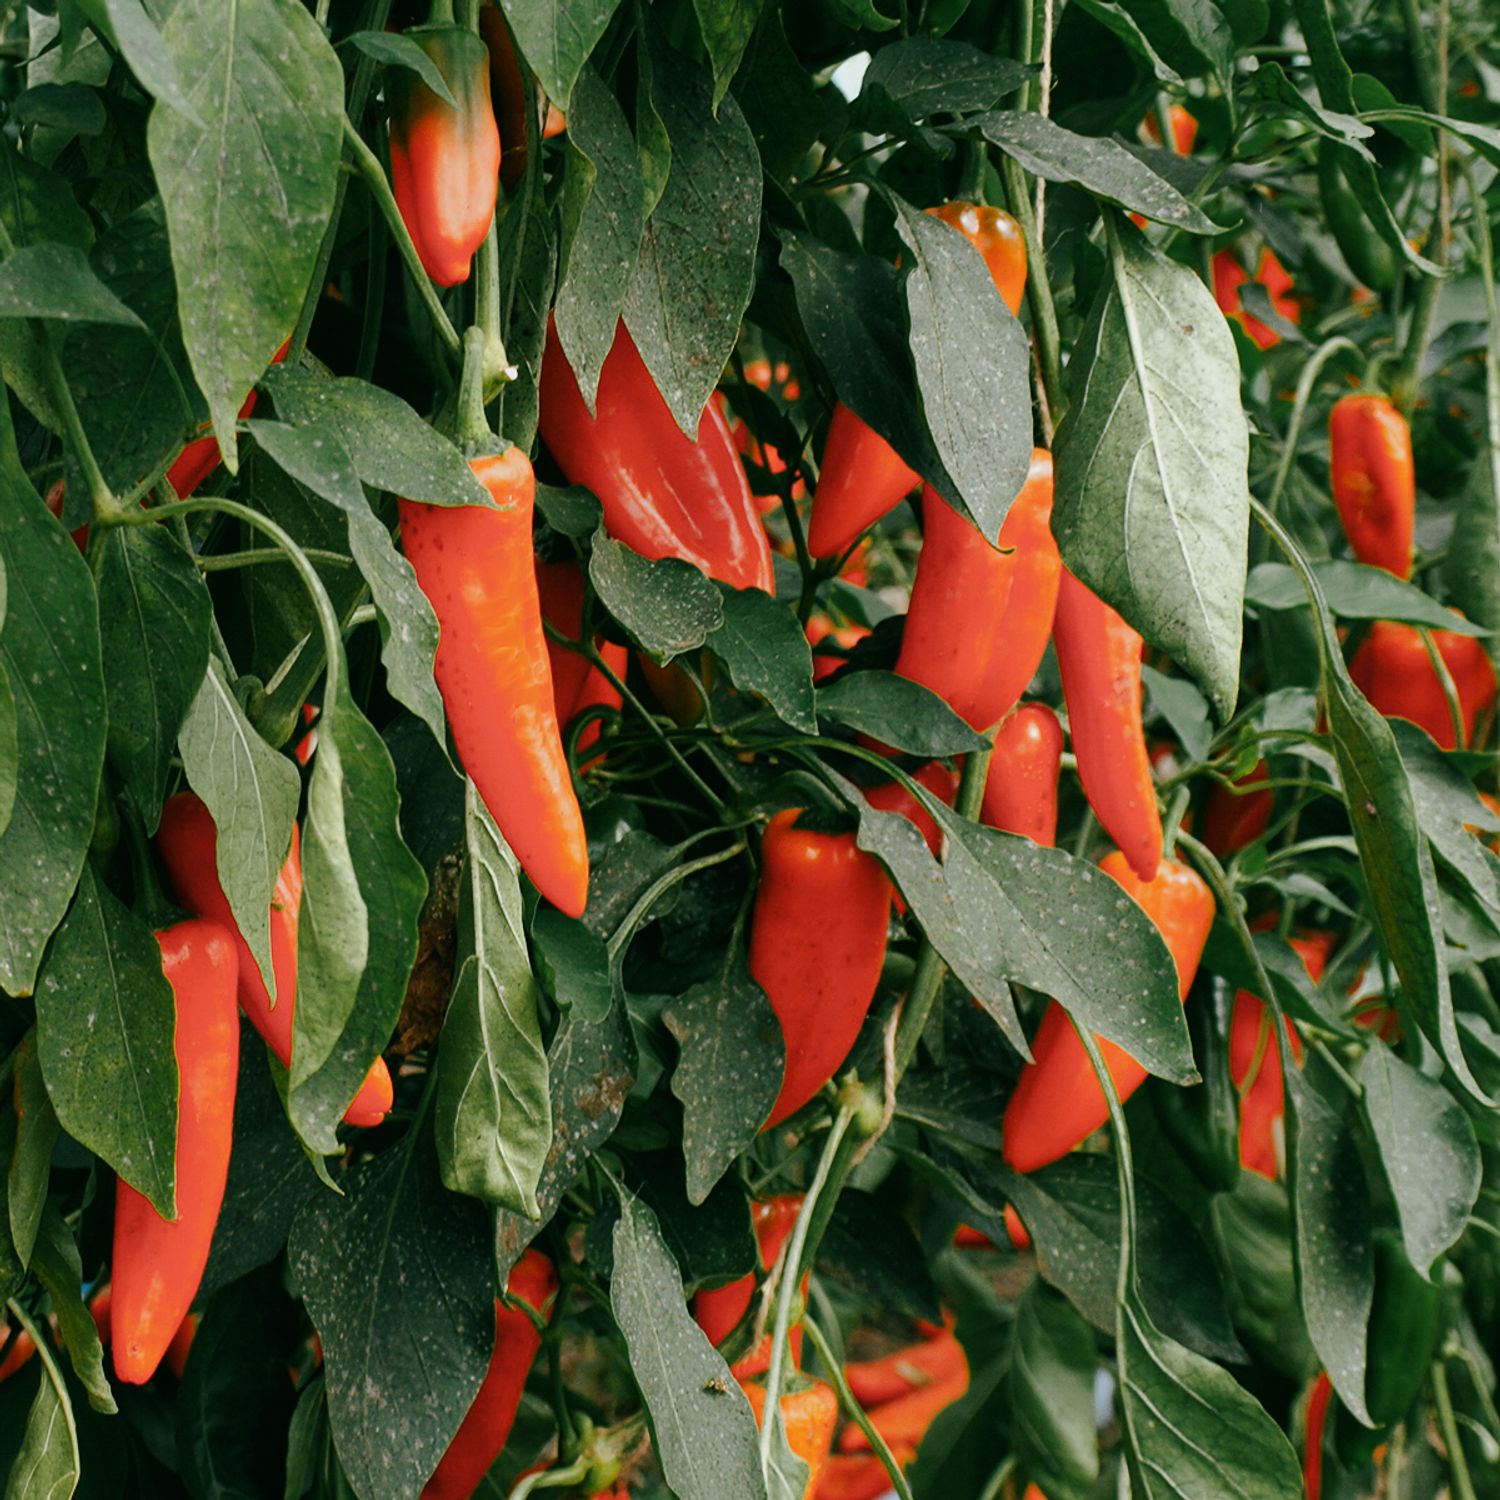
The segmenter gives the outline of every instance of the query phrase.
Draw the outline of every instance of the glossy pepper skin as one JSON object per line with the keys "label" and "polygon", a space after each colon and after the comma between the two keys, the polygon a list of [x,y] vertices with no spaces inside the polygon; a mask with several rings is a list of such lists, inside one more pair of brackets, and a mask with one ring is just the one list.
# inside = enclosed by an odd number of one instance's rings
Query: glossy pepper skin
{"label": "glossy pepper skin", "polygon": [[[883,1462],[873,1454],[850,1455],[836,1453],[831,1455],[823,1472],[813,1500],[879,1500],[891,1492],[891,1483]],[[896,1462],[904,1469],[915,1456],[914,1450],[908,1448],[892,1449]]]}
{"label": "glossy pepper skin", "polygon": [[1352,551],[1360,562],[1388,570],[1402,580],[1411,577],[1415,507],[1415,482],[1410,430],[1406,420],[1384,395],[1356,394],[1343,397],[1333,407],[1330,418],[1330,459],[1332,487],[1336,506]]}
{"label": "glossy pepper skin", "polygon": [[820,645],[827,642],[837,646],[845,653],[852,651],[859,641],[869,636],[871,632],[867,627],[858,625],[836,626],[826,614],[814,614],[808,620],[804,631],[813,653],[813,679],[815,683],[823,682],[844,666],[847,656],[835,654],[827,648],[819,650]]}
{"label": "glossy pepper skin", "polygon": [[1304,1414],[1303,1472],[1306,1500],[1321,1500],[1323,1489],[1323,1442],[1332,1390],[1331,1381],[1326,1371],[1320,1371],[1310,1388]]}
{"label": "glossy pepper skin", "polygon": [[1025,292],[1027,273],[1027,255],[1024,235],[1017,221],[1003,209],[960,201],[955,201],[926,209],[927,213],[963,233],[981,254],[997,290],[1012,313],[1018,315]]}
{"label": "glossy pepper skin", "polygon": [[876,992],[885,956],[892,886],[878,862],[857,847],[853,833],[827,834],[794,826],[801,809],[785,809],[772,818],[761,841],[762,869],[750,923],[749,972],[765,991],[781,1025],[787,1052],[782,1088],[764,1128],[778,1124],[805,1104],[833,1075],[850,1050]]}
{"label": "glossy pepper skin", "polygon": [[[189,442],[167,470],[166,479],[181,500],[190,497],[218,465],[222,457],[218,442],[211,434]],[[254,412],[258,398],[258,389],[251,388],[238,414],[242,421]],[[282,363],[289,348],[289,340],[284,342],[272,357],[271,364]],[[79,535],[74,532],[75,542]]]}
{"label": "glossy pepper skin", "polygon": [[[1003,1156],[1014,1171],[1030,1173],[1064,1156],[1108,1120],[1108,1106],[1086,1052],[1065,1011],[1055,1002],[1050,1002],[1032,1045],[1034,1061],[1025,1066],[1004,1114]],[[1154,922],[1171,952],[1177,968],[1180,1000],[1187,999],[1215,913],[1214,897],[1205,883],[1185,865],[1167,859],[1151,882],[1141,881],[1118,850],[1100,860],[1100,868],[1116,880]],[[1113,1042],[1097,1039],[1122,1105],[1148,1076],[1144,1068]]]}
{"label": "glossy pepper skin", "polygon": [[1231,855],[1255,842],[1267,828],[1273,808],[1273,794],[1261,785],[1269,781],[1269,769],[1262,759],[1248,772],[1233,783],[1234,789],[1215,783],[1209,794],[1205,808],[1202,838],[1207,847],[1221,858]]}
{"label": "glossy pepper skin", "polygon": [[434,670],[458,752],[468,774],[529,878],[545,898],[571,917],[581,916],[587,900],[588,858],[584,824],[561,740],[532,551],[534,473],[523,451],[512,445],[504,453],[471,459],[471,468],[495,501],[494,507],[426,505],[400,500],[402,546],[441,626]]}
{"label": "glossy pepper skin", "polygon": [[[866,801],[872,806],[883,811],[899,813],[907,817],[921,833],[930,853],[935,857],[939,854],[942,834],[939,826],[913,794],[898,780],[862,789]],[[913,774],[915,780],[940,800],[950,806],[954,804],[959,784],[959,774],[938,761],[926,763]]]}
{"label": "glossy pepper skin", "polygon": [[412,69],[393,69],[389,75],[392,100],[390,146],[391,185],[396,202],[428,276],[440,286],[451,286],[468,280],[473,255],[486,236],[494,214],[501,162],[501,142],[490,100],[490,53],[478,36],[463,27],[444,24],[413,29],[405,34],[431,58],[457,102],[457,109],[435,95]]}
{"label": "glossy pepper skin", "polygon": [[[1375,708],[1385,716],[1407,719],[1426,731],[1441,748],[1453,750],[1458,742],[1448,700],[1417,628],[1389,621],[1376,621],[1348,665],[1352,680]],[[1433,631],[1433,642],[1457,690],[1466,746],[1472,738],[1479,716],[1495,702],[1497,685],[1494,669],[1482,644],[1477,639],[1447,631]]]}
{"label": "glossy pepper skin", "polygon": [[[0,1382],[6,1380],[24,1366],[35,1353],[35,1343],[23,1327],[18,1332],[9,1352],[0,1363]],[[10,1339],[10,1325],[0,1322],[0,1348]]]}
{"label": "glossy pepper skin", "polygon": [[[248,1018],[283,1066],[290,1067],[297,988],[297,947],[302,887],[299,828],[294,824],[290,850],[278,874],[269,919],[271,956],[277,991],[274,1005],[252,952],[239,929],[219,879],[216,860],[217,831],[207,806],[191,791],[172,796],[162,810],[157,842],[175,897],[192,912],[220,924],[232,937],[238,961],[237,1000]],[[350,1125],[369,1127],[383,1121],[393,1102],[393,1085],[385,1060],[378,1055],[344,1117]]]}
{"label": "glossy pepper skin", "polygon": [[[487,1371],[470,1408],[434,1473],[421,1491],[421,1500],[468,1500],[506,1444],[526,1382],[527,1375],[541,1343],[540,1334],[525,1308],[511,1307],[498,1297],[495,1304],[496,1340]],[[554,1267],[542,1253],[529,1248],[512,1269],[508,1284],[509,1298],[525,1303],[550,1322],[558,1283]]]}
{"label": "glossy pepper skin", "polygon": [[175,1010],[174,1048],[180,1083],[175,1151],[177,1218],[165,1221],[147,1199],[122,1179],[117,1182],[111,1277],[111,1317],[115,1373],[122,1382],[139,1385],[152,1378],[197,1295],[223,1199],[231,1150],[239,1039],[236,999],[237,959],[232,936],[217,923],[194,918],[157,933],[164,974],[173,994]]}
{"label": "glossy pepper skin", "polygon": [[1058,786],[1064,735],[1056,714],[1044,703],[1021,704],[1004,722],[998,730],[981,803],[981,821],[999,831],[1019,835],[1048,847],[1054,846],[1058,813]]}
{"label": "glossy pepper skin", "polygon": [[[757,1282],[752,1272],[723,1287],[700,1291],[693,1298],[693,1316],[713,1344],[720,1345],[750,1310]],[[793,1229],[804,1198],[802,1194],[787,1194],[755,1202],[752,1207],[752,1219],[762,1272],[770,1272]],[[754,1349],[731,1366],[731,1373],[742,1380],[768,1371],[772,1352],[772,1335],[768,1332]],[[799,1325],[790,1331],[789,1340],[794,1364],[800,1365],[804,1331]],[[806,1297],[809,1275],[804,1274],[801,1293]]]}
{"label": "glossy pepper skin", "polygon": [[[1190,155],[1194,148],[1200,124],[1187,108],[1179,104],[1172,104],[1168,113],[1173,142],[1173,150],[1179,155]],[[1154,112],[1145,116],[1144,125],[1146,133],[1151,140],[1159,144],[1161,139],[1159,123]]]}
{"label": "glossy pepper skin", "polygon": [[1051,634],[1062,564],[1050,527],[1053,493],[1052,458],[1046,450],[1035,449],[1028,479],[1008,512],[995,545],[929,488],[923,490],[924,535],[895,672],[930,688],[977,730],[986,730],[1013,708],[1036,672]]}
{"label": "glossy pepper skin", "polygon": [[[563,730],[576,715],[595,705],[619,709],[623,699],[608,678],[583,656],[546,636],[546,647],[551,669],[555,708],[559,725]],[[536,562],[537,584],[543,620],[569,638],[577,641],[582,624],[584,585],[580,564],[570,561],[550,562]],[[597,649],[616,675],[623,679],[628,669],[628,650],[621,644],[596,640]],[[585,747],[599,737],[597,724],[588,728],[579,745]]]}
{"label": "glossy pepper skin", "polygon": [[[780,1404],[783,1426],[790,1450],[808,1465],[809,1475],[803,1494],[805,1500],[809,1500],[818,1493],[819,1481],[828,1460],[838,1416],[838,1399],[831,1387],[824,1382],[814,1381],[798,1389],[786,1390],[781,1397]],[[763,1423],[766,1401],[765,1387],[759,1382],[741,1380],[741,1385],[754,1413],[758,1427]]]}
{"label": "glossy pepper skin", "polygon": [[1141,672],[1143,639],[1123,618],[1064,568],[1059,587],[1053,636],[1069,718],[1070,732],[1083,790],[1098,820],[1143,882],[1154,877],[1162,854],[1162,830],[1157,808],[1152,770],[1143,730]]}
{"label": "glossy pepper skin", "polygon": [[731,586],[775,593],[770,545],[726,420],[711,400],[703,411],[694,441],[680,430],[622,320],[601,374],[592,417],[550,320],[541,377],[539,425],[543,440],[570,482],[588,487],[601,500],[608,533],[648,559],[681,558]]}

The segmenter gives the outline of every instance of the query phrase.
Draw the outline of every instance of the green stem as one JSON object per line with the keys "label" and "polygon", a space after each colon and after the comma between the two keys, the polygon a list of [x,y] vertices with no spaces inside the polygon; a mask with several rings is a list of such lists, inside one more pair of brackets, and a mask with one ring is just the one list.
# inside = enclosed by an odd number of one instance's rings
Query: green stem
{"label": "green stem", "polygon": [[1463,1450],[1455,1416],[1444,1361],[1440,1358],[1432,1363],[1431,1372],[1440,1428],[1447,1453],[1454,1500],[1477,1500]]}
{"label": "green stem", "polygon": [[495,446],[495,438],[486,416],[484,395],[486,350],[486,334],[478,324],[468,327],[463,337],[463,359],[457,406],[458,429],[457,436],[459,449],[469,458],[492,450]]}
{"label": "green stem", "polygon": [[1020,225],[1026,245],[1028,270],[1026,292],[1031,313],[1038,368],[1049,430],[1045,434],[1048,443],[1066,408],[1061,369],[1060,337],[1055,306],[1046,272],[1046,264],[1037,221],[1027,191],[1025,175],[1018,163],[1007,154],[1001,157],[1001,174],[1009,209]]}
{"label": "green stem", "polygon": [[[286,555],[278,548],[258,548],[196,557],[195,561],[200,571],[207,573],[231,570],[241,567],[288,562]],[[312,561],[334,566],[353,566],[353,558],[347,555],[322,549],[304,549],[304,554]]]}
{"label": "green stem", "polygon": [[363,310],[360,347],[357,354],[355,374],[358,379],[368,381],[374,371],[383,321],[387,275],[387,232],[384,219],[376,215],[368,221],[368,257],[365,302]]}
{"label": "green stem", "polygon": [[1299,381],[1282,453],[1270,493],[1265,503],[1267,510],[1274,515],[1292,469],[1313,386],[1327,361],[1343,348],[1358,355],[1358,347],[1349,339],[1341,335],[1329,339],[1316,350],[1304,365]]}
{"label": "green stem", "polygon": [[506,383],[517,378],[517,369],[510,363],[502,335],[500,265],[497,216],[492,215],[488,232],[479,249],[476,270],[476,322],[483,331],[485,344],[484,357],[484,394],[486,401],[494,400]]}

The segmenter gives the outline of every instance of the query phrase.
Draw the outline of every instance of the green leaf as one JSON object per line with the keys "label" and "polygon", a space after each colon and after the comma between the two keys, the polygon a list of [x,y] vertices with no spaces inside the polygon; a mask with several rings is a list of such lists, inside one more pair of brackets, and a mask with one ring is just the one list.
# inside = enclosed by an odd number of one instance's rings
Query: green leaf
{"label": "green leaf", "polygon": [[[0,838],[5,834],[14,809],[18,783],[19,761],[17,714],[15,698],[4,666],[0,664]],[[0,627],[4,618],[0,617]]]}
{"label": "green leaf", "polygon": [[289,1246],[289,1265],[324,1347],[329,1413],[339,1458],[361,1500],[409,1500],[429,1478],[472,1402],[486,1370],[495,1340],[494,1279],[485,1214],[477,1203],[442,1187],[429,1134],[415,1129],[402,1144],[346,1177],[344,1195],[322,1194],[296,1218]]}
{"label": "green leaf", "polygon": [[898,230],[913,254],[904,287],[910,322],[910,340],[926,421],[951,484],[938,489],[951,503],[960,502],[987,538],[996,536],[1012,503],[1027,479],[1033,448],[1029,343],[1018,321],[997,293],[984,260],[959,232],[937,219],[898,201]]}
{"label": "green leaf", "polygon": [[892,1222],[888,1206],[874,1195],[851,1187],[840,1193],[818,1253],[819,1273],[832,1277],[864,1301],[911,1317],[937,1321],[944,1317],[936,1288],[918,1239],[903,1221]]}
{"label": "green leaf", "polygon": [[207,806],[217,829],[216,868],[237,925],[256,960],[269,994],[276,996],[270,950],[270,912],[278,875],[289,849],[300,795],[300,781],[294,762],[272,750],[256,732],[226,682],[220,665],[215,658],[202,678],[178,736],[187,782]]}
{"label": "green leaf", "polygon": [[417,923],[426,892],[425,872],[400,837],[395,769],[385,744],[349,695],[343,677],[337,694],[323,705],[303,836],[304,893],[298,946],[299,992],[295,1015],[288,1109],[297,1133],[313,1149],[327,1155],[339,1150],[335,1130],[376,1055],[384,1048],[396,1024],[417,949]]}
{"label": "green leaf", "polygon": [[1258,69],[1244,78],[1242,87],[1248,95],[1263,104],[1266,114],[1289,115],[1302,121],[1320,135],[1350,148],[1365,159],[1374,159],[1364,142],[1375,134],[1374,128],[1363,123],[1353,115],[1324,108],[1306,97],[1288,76],[1280,64],[1270,60],[1260,60]]}
{"label": "green leaf", "polygon": [[25,1034],[13,1053],[13,1093],[15,1128],[13,1148],[8,1165],[5,1189],[10,1236],[22,1266],[30,1261],[47,1200],[52,1153],[60,1132],[60,1125],[46,1089],[37,1054],[37,1039],[34,1027]]}
{"label": "green leaf", "polygon": [[717,111],[759,22],[766,0],[693,0],[700,33],[712,64],[713,84],[712,107]]}
{"label": "green leaf", "polygon": [[1287,1101],[1292,1105],[1296,1128],[1289,1133],[1299,1293],[1309,1336],[1341,1400],[1360,1421],[1369,1421],[1365,1401],[1367,1325],[1373,1294],[1373,1259],[1370,1234],[1371,1208],[1359,1145],[1347,1115],[1336,1113],[1298,1069],[1286,1071]]}
{"label": "green leaf", "polygon": [[1472,620],[1494,631],[1487,643],[1492,662],[1500,663],[1500,328],[1487,323],[1484,406],[1484,442],[1460,499],[1451,538],[1442,568],[1442,578],[1454,603]]}
{"label": "green leaf", "polygon": [[1079,135],[1038,114],[999,110],[972,123],[986,138],[1017,161],[1025,170],[1052,182],[1074,183],[1119,208],[1139,213],[1145,218],[1198,234],[1220,234],[1221,229],[1172,185],[1114,139]]}
{"label": "green leaf", "polygon": [[443,1180],[452,1190],[534,1217],[537,1212],[536,1187],[552,1137],[547,1065],[525,935],[518,863],[469,780],[466,784],[467,870],[460,915],[459,952],[462,956],[443,1028],[439,1053],[435,1129]]}
{"label": "green leaf", "polygon": [[265,0],[237,0],[233,25],[227,27],[220,0],[179,0],[161,34],[165,52],[189,86],[188,103],[208,124],[206,129],[161,104],[152,110],[147,135],[148,154],[165,202],[186,347],[197,381],[207,399],[213,427],[229,471],[236,471],[235,426],[240,405],[298,319],[331,215],[342,152],[343,71],[322,30],[305,9]]}
{"label": "green leaf", "polygon": [[94,0],[95,8],[102,6],[114,35],[110,40],[116,45],[144,90],[152,97],[175,111],[200,130],[204,128],[178,74],[174,57],[165,45],[160,31],[140,0]]}
{"label": "green leaf", "polygon": [[1230,331],[1204,284],[1188,269],[1165,258],[1130,226],[1110,227],[1110,273],[1068,369],[1072,403],[1057,433],[1054,528],[1066,565],[1155,646],[1173,656],[1202,685],[1223,721],[1233,710],[1238,690],[1248,507],[1248,428],[1241,404],[1239,367]]}
{"label": "green leaf", "polygon": [[109,720],[108,749],[112,762],[130,790],[148,833],[155,832],[175,744],[208,669],[212,607],[207,588],[190,555],[165,526],[114,527],[96,543],[96,577],[101,613],[110,623],[102,638]]}
{"label": "green leaf", "polygon": [[761,206],[761,170],[753,137],[736,100],[726,96],[714,118],[714,95],[709,77],[683,56],[653,40],[651,98],[672,142],[671,163],[664,189],[645,225],[635,271],[623,304],[626,324],[654,381],[682,432],[696,442],[702,415],[732,353],[752,291]]}
{"label": "green leaf", "polygon": [[1408,1257],[1419,1273],[1430,1277],[1433,1262],[1462,1236],[1481,1187],[1481,1159],[1473,1125],[1465,1111],[1441,1084],[1414,1069],[1378,1040],[1364,1053],[1356,1077],[1364,1089],[1363,1102],[1400,1217]]}
{"label": "green leaf", "polygon": [[1143,664],[1142,679],[1152,711],[1160,713],[1189,755],[1196,761],[1206,760],[1212,743],[1213,733],[1208,702],[1193,684],[1183,679],[1169,676]]}
{"label": "green leaf", "polygon": [[118,1411],[104,1368],[100,1334],[82,1296],[83,1271],[79,1247],[57,1209],[51,1207],[42,1220],[30,1268],[52,1300],[52,1310],[75,1373],[86,1392],[91,1408],[108,1416]]}
{"label": "green leaf", "polygon": [[81,1469],[77,1430],[67,1389],[49,1350],[40,1350],[43,1369],[37,1392],[30,1409],[21,1443],[10,1470],[3,1500],[69,1500],[78,1483]]}
{"label": "green leaf", "polygon": [[161,949],[150,929],[85,869],[73,904],[51,944],[36,993],[38,1055],[49,1095],[64,1129],[109,1164],[165,1217],[173,1217],[178,1078],[174,1048],[176,1004],[162,969]]}
{"label": "green leaf", "polygon": [[528,452],[536,439],[541,369],[557,275],[558,247],[554,213],[543,198],[543,175],[538,171],[529,179],[534,186],[523,215],[517,207],[508,213],[501,232],[500,251],[501,265],[514,267],[514,276],[505,310],[506,348],[517,377],[502,386],[500,431],[505,438]]}
{"label": "green leaf", "polygon": [[501,5],[528,64],[536,74],[549,99],[565,112],[571,110],[570,98],[575,81],[618,6],[620,0],[501,0]]}
{"label": "green leaf", "polygon": [[988,743],[928,688],[892,672],[870,670],[844,673],[836,681],[815,690],[818,715],[871,736],[898,749],[928,758],[968,753],[981,749]]}
{"label": "green leaf", "polygon": [[964,114],[991,109],[1007,94],[1017,89],[1035,70],[1010,58],[984,52],[967,42],[914,35],[877,49],[864,76],[855,119],[859,120],[872,99],[893,106],[913,124],[942,113]]}
{"label": "green leaf", "polygon": [[[1330,611],[1337,617],[1346,619],[1391,620],[1477,637],[1491,634],[1491,627],[1462,618],[1417,587],[1381,569],[1344,559],[1323,559],[1312,564]],[[1285,563],[1265,562],[1254,568],[1246,579],[1245,603],[1259,608],[1277,611],[1303,608],[1307,599],[1296,572]]]}
{"label": "green leaf", "polygon": [[7,580],[6,611],[0,635],[0,665],[14,697],[17,752],[16,788],[10,819],[0,838],[0,990],[19,997],[31,993],[45,944],[67,908],[78,880],[92,832],[105,745],[106,715],[96,598],[89,570],[64,528],[49,512],[19,470],[8,408],[0,416],[0,563]]}
{"label": "green leaf", "polygon": [[1158,82],[1165,85],[1182,85],[1183,79],[1158,53],[1127,6],[1114,0],[1078,0],[1081,8],[1116,36],[1129,51],[1137,54],[1148,62]]}
{"label": "green leaf", "polygon": [[787,39],[781,5],[765,5],[735,82],[735,93],[754,136],[765,173],[780,182],[790,182],[830,115],[843,106],[835,86],[825,83],[819,88],[793,51]]}
{"label": "green leaf", "polygon": [[82,250],[70,245],[48,244],[17,247],[0,265],[0,316],[11,318],[35,317],[49,320],[115,324],[140,328],[144,326],[138,316],[114,295],[95,274]]}
{"label": "green leaf", "polygon": [[388,66],[402,67],[415,72],[426,87],[452,109],[458,110],[461,104],[453,95],[441,71],[428,53],[409,36],[381,31],[363,30],[351,34],[343,40],[375,61]]}
{"label": "green leaf", "polygon": [[1094,1420],[1094,1376],[1098,1359],[1092,1330],[1069,1302],[1038,1277],[1026,1289],[1017,1308],[1011,1366],[1016,1447],[1025,1471],[1054,1500],[1087,1499],[1098,1476],[1099,1462]]}
{"label": "green leaf", "polygon": [[641,245],[643,185],[636,145],[618,101],[594,69],[586,67],[578,78],[569,115],[567,167],[561,195],[561,273],[555,307],[556,331],[587,406],[592,413],[602,365],[612,346]]}
{"label": "green leaf", "polygon": [[716,586],[696,566],[674,558],[650,561],[601,533],[594,538],[589,568],[591,582],[605,608],[644,649],[663,660],[701,647],[723,623],[723,607]]}
{"label": "green leaf", "polygon": [[677,1043],[679,1054],[670,1087],[683,1106],[682,1146],[688,1198],[700,1205],[736,1159],[754,1143],[779,1094],[785,1067],[785,1047],[781,1029],[764,991],[750,977],[738,945],[718,975],[689,988],[663,1011],[663,1021]]}
{"label": "green leaf", "polygon": [[793,611],[758,589],[738,590],[719,582],[724,623],[708,638],[707,645],[723,660],[737,689],[762,697],[786,724],[807,734],[817,733],[811,650]]}
{"label": "green leaf", "polygon": [[530,932],[537,958],[537,970],[554,1001],[590,1022],[598,1022],[606,1016],[614,1000],[607,943],[580,920],[572,919],[555,910],[540,907],[535,911]]}
{"label": "green leaf", "polygon": [[1241,0],[1148,0],[1133,0],[1130,8],[1157,49],[1183,78],[1201,77],[1208,72],[1226,88],[1230,79],[1235,49],[1235,38],[1225,10],[1240,7]]}
{"label": "green leaf", "polygon": [[632,1371],[643,1396],[653,1441],[668,1486],[683,1500],[763,1500],[767,1492],[758,1461],[756,1425],[748,1401],[720,1355],[688,1313],[680,1273],[663,1240],[655,1215],[641,1201],[623,1195],[613,1235],[613,1273],[610,1285],[611,1306],[626,1343]]}

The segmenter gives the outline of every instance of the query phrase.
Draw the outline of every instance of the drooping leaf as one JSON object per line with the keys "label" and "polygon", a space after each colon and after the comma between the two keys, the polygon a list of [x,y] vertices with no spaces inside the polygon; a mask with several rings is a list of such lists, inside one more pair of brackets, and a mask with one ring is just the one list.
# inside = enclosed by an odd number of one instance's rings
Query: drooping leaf
{"label": "drooping leaf", "polygon": [[0,265],[0,318],[37,318],[67,322],[119,324],[128,327],[142,327],[140,318],[96,276],[83,252],[75,246],[52,244],[19,246]]}
{"label": "drooping leaf", "polygon": [[1017,1312],[1010,1373],[1013,1396],[1016,1443],[1026,1470],[1050,1497],[1088,1496],[1098,1475],[1098,1453],[1093,1414],[1093,1389],[1097,1355],[1092,1330],[1070,1303],[1038,1277],[1023,1294]]}
{"label": "drooping leaf", "polygon": [[503,9],[528,64],[534,70],[550,100],[564,111],[569,111],[574,82],[618,6],[620,0],[501,0]]}
{"label": "drooping leaf", "polygon": [[62,1339],[74,1370],[94,1410],[110,1416],[117,1408],[105,1371],[100,1333],[82,1297],[83,1271],[78,1245],[55,1207],[43,1216],[32,1262],[32,1271],[49,1295]]}
{"label": "drooping leaf", "polygon": [[589,569],[590,579],[605,608],[648,651],[663,659],[700,647],[724,622],[721,598],[712,582],[693,565],[672,557],[652,562],[606,536],[595,536]]}
{"label": "drooping leaf", "polygon": [[69,1500],[77,1486],[81,1470],[77,1429],[68,1392],[50,1352],[41,1354],[43,1366],[41,1380],[31,1406],[19,1449],[12,1461],[3,1500]]}
{"label": "drooping leaf", "polygon": [[722,583],[718,585],[722,603],[723,623],[708,639],[707,644],[724,662],[738,690],[763,697],[788,725],[805,733],[816,733],[811,650],[794,613],[758,589],[737,590]]}

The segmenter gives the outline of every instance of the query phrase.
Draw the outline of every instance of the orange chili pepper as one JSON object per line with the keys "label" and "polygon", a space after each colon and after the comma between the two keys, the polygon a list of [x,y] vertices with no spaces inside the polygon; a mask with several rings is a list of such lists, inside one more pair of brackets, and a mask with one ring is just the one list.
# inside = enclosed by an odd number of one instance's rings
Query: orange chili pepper
{"label": "orange chili pepper", "polygon": [[856,1400],[867,1410],[880,1407],[913,1391],[953,1377],[960,1371],[968,1371],[966,1354],[952,1331],[944,1328],[934,1337],[923,1339],[876,1359],[847,1363],[844,1368],[844,1375]]}
{"label": "orange chili pepper", "polygon": [[[1417,628],[1390,621],[1376,621],[1349,664],[1350,677],[1374,707],[1385,716],[1407,719],[1426,731],[1443,749],[1454,750],[1458,743],[1448,699]],[[1465,745],[1471,742],[1479,716],[1496,701],[1497,683],[1494,668],[1482,643],[1473,637],[1441,630],[1432,632],[1434,644],[1451,677],[1459,701]]]}
{"label": "orange chili pepper", "polygon": [[[1212,852],[1222,858],[1245,848],[1261,836],[1270,821],[1274,799],[1270,790],[1236,791],[1215,782],[1209,794],[1204,814],[1203,841]],[[1252,788],[1269,781],[1269,770],[1265,761],[1260,759],[1252,769],[1233,783],[1233,788]]]}
{"label": "orange chili pepper", "polygon": [[[966,1359],[961,1367],[947,1372],[928,1385],[911,1390],[868,1412],[871,1423],[889,1445],[918,1447],[934,1419],[965,1394],[970,1383]],[[839,1437],[840,1452],[853,1453],[868,1450],[871,1444],[862,1429],[850,1423]]]}
{"label": "orange chili pepper", "polygon": [[1043,703],[1026,703],[1017,708],[998,730],[981,804],[981,821],[1000,831],[1020,835],[1049,848],[1054,845],[1058,812],[1058,783],[1064,735],[1055,713]]}
{"label": "orange chili pepper", "polygon": [[[809,1500],[816,1493],[820,1478],[828,1459],[838,1415],[838,1399],[830,1386],[819,1380],[798,1388],[785,1391],[779,1400],[783,1425],[790,1450],[808,1465],[809,1477],[804,1490],[804,1500]],[[741,1380],[740,1384],[750,1402],[758,1427],[763,1422],[766,1397],[765,1387],[759,1382]]]}
{"label": "orange chili pepper", "polygon": [[1415,505],[1415,481],[1410,429],[1404,417],[1384,395],[1358,394],[1345,396],[1335,403],[1330,416],[1330,470],[1335,504],[1355,558],[1407,580],[1412,572]]}

